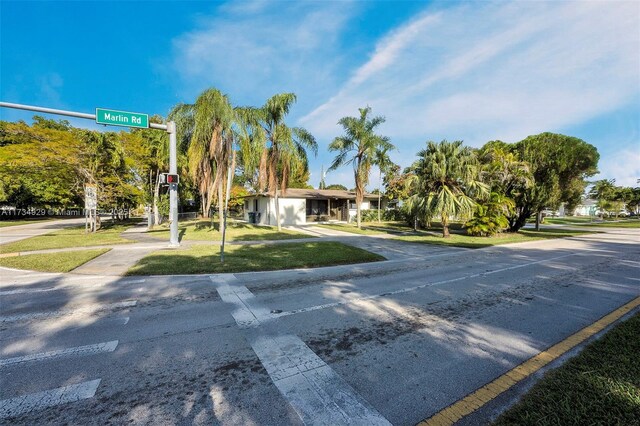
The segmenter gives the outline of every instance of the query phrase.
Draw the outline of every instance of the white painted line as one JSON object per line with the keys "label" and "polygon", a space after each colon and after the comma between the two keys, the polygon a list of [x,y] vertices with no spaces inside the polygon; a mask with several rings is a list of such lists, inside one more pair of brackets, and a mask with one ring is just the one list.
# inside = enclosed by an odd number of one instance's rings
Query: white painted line
{"label": "white painted line", "polygon": [[311,350],[301,339],[293,335],[264,336],[260,334],[262,330],[259,326],[266,321],[276,317],[256,301],[254,296],[246,287],[232,284],[238,280],[232,275],[210,277],[212,281],[217,284],[217,289],[223,301],[233,305],[237,308],[232,314],[239,327],[256,327],[249,332],[255,337],[248,337],[249,342],[276,386],[305,424],[342,425],[350,424],[373,425],[391,425],[388,421],[381,415]]}
{"label": "white painted line", "polygon": [[298,414],[304,424],[337,425],[357,424],[366,425],[391,425],[388,421],[380,414],[323,361],[298,337],[291,335],[283,335],[273,337],[259,336],[251,341],[251,345],[278,389]]}
{"label": "white painted line", "polygon": [[0,418],[6,418],[13,417],[38,410],[93,397],[100,383],[101,379],[91,380],[77,384],[35,393],[0,401]]}
{"label": "white painted line", "polygon": [[85,356],[111,352],[115,350],[118,344],[117,340],[113,341],[58,350],[4,359],[0,359],[0,368],[4,367],[13,366],[29,362],[40,361],[48,361],[60,358],[67,357]]}
{"label": "white painted line", "polygon": [[[22,289],[16,289],[12,290],[0,291],[0,296],[5,296],[9,295],[34,293],[54,291],[61,290],[66,290],[72,287],[68,285],[63,285],[56,287],[44,288],[28,289],[30,288]],[[146,282],[146,279],[135,279],[137,280],[123,281],[119,281],[118,284],[137,284]],[[92,276],[90,277],[74,277],[66,278],[62,281],[70,281],[85,280],[89,278],[95,279],[100,277]],[[94,286],[103,286],[107,285],[112,284],[114,280],[106,282],[100,283],[93,283]]]}
{"label": "white painted line", "polygon": [[64,288],[59,287],[58,288],[54,288],[34,289],[18,289],[14,290],[0,291],[0,296],[5,296],[19,294],[26,294],[44,292],[54,291],[58,290],[62,290]]}
{"label": "white painted line", "polygon": [[131,307],[136,305],[138,301],[125,301],[127,302],[122,302],[100,305],[94,305],[72,310],[64,310],[13,315],[9,316],[0,317],[0,323],[4,323],[20,321],[48,319],[68,315],[77,315],[90,314],[108,310]]}
{"label": "white painted line", "polygon": [[255,297],[245,286],[228,284],[238,281],[236,277],[232,275],[224,276],[213,276],[209,278],[217,285],[217,291],[224,302],[234,305],[236,309],[232,314],[235,320],[240,327],[254,327],[269,320],[277,318],[278,317],[266,309],[256,304]]}
{"label": "white painted line", "polygon": [[556,260],[572,256],[577,256],[581,253],[574,253],[556,257],[498,269],[491,271],[474,274],[452,279],[429,283],[387,292],[376,294],[335,302],[287,311],[277,314],[273,314],[273,317],[282,317],[324,309],[336,307],[370,300],[409,292],[424,288],[461,281],[507,271]]}

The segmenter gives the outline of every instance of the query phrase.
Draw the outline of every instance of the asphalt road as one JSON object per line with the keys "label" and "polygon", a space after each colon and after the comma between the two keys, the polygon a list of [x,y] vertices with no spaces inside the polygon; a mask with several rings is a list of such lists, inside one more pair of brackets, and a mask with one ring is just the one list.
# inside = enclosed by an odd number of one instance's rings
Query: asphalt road
{"label": "asphalt road", "polygon": [[29,224],[5,227],[0,229],[0,244],[3,244],[45,234],[53,231],[59,229],[72,226],[84,225],[85,221],[84,217],[78,218],[46,221]]}
{"label": "asphalt road", "polygon": [[[9,424],[337,424],[379,424],[412,425],[434,414],[536,354],[640,295],[640,233],[636,230],[609,230],[603,234],[474,250],[458,250],[426,245],[412,246],[411,255],[374,265],[321,268],[316,270],[185,277],[130,277],[36,274],[0,269],[0,423]],[[502,408],[494,405],[477,413],[472,424],[484,424]]]}

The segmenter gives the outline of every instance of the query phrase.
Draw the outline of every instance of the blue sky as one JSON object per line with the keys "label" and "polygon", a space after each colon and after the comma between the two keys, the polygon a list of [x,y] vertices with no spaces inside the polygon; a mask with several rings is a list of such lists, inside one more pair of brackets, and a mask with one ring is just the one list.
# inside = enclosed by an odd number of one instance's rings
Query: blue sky
{"label": "blue sky", "polygon": [[[615,178],[619,184],[634,185],[640,170],[640,2],[501,2],[317,1],[313,2],[255,1],[231,2],[162,1],[34,2],[0,1],[0,100],[88,112],[100,107],[165,115],[176,102],[192,102],[203,89],[213,86],[228,94],[235,105],[260,105],[275,92],[292,91],[299,97],[288,124],[307,127],[317,138],[320,146],[318,158],[312,160],[312,185],[318,184],[321,166],[332,162],[326,147],[341,132],[336,123],[341,116],[357,114],[357,108],[367,105],[388,120],[380,129],[399,148],[391,157],[406,167],[427,140],[460,139],[475,147],[495,138],[513,143],[531,134],[548,131],[577,136],[596,146],[601,154],[600,177]],[[354,186],[349,168],[328,174],[327,182]],[[30,119],[30,113],[0,109],[2,120]],[[95,124],[78,119],[73,125],[98,128]]]}

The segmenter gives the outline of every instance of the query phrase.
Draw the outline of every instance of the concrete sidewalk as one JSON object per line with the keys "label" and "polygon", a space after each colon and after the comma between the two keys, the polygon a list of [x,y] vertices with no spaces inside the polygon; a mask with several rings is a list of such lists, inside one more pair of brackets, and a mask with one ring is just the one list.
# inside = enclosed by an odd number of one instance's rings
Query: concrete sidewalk
{"label": "concrete sidewalk", "polygon": [[72,271],[73,274],[92,275],[117,276],[122,276],[141,259],[150,253],[166,247],[164,244],[156,246],[146,244],[135,247],[121,247],[115,246],[108,252],[80,266]]}

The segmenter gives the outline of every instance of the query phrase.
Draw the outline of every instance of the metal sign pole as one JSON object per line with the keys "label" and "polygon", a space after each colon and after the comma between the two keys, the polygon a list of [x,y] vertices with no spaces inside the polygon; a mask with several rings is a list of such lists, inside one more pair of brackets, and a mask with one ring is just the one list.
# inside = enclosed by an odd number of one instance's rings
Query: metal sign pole
{"label": "metal sign pole", "polygon": [[[177,183],[169,183],[170,201],[170,247],[175,247],[179,246],[178,233],[178,200]],[[170,141],[169,152],[169,174],[177,174],[177,139],[175,122],[172,121],[167,123],[167,131],[169,134]]]}

